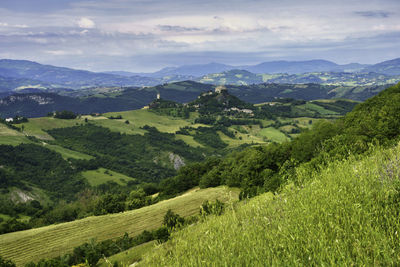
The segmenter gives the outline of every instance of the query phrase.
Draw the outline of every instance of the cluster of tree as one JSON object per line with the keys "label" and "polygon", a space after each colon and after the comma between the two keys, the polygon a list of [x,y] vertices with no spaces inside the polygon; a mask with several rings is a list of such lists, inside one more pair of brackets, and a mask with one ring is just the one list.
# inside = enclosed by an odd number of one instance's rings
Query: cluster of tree
{"label": "cluster of tree", "polygon": [[62,119],[75,119],[77,116],[78,115],[71,111],[63,110],[65,111],[57,111],[53,113],[49,113],[55,118]]}
{"label": "cluster of tree", "polygon": [[144,135],[129,135],[113,132],[107,128],[86,124],[88,125],[59,129],[54,129],[47,132],[56,139],[56,143],[65,147],[78,151],[92,155],[96,158],[90,164],[98,167],[102,167],[119,172],[146,182],[156,182],[167,177],[173,176],[176,172],[171,164],[166,166],[154,162],[154,159],[158,157],[161,151],[167,151],[178,155],[185,159],[187,162],[203,160],[203,149],[190,147],[181,140],[177,140],[173,134],[161,133],[155,127],[144,126],[143,129],[147,131]]}
{"label": "cluster of tree", "polygon": [[107,118],[109,119],[122,119],[123,118],[122,115],[115,115],[117,116],[111,116]]}
{"label": "cluster of tree", "polygon": [[86,187],[85,181],[71,165],[61,157],[61,155],[42,146],[31,144],[21,144],[17,146],[0,145],[0,165],[5,167],[0,168],[0,188],[6,188],[12,186],[17,186],[28,191],[31,187],[26,186],[26,183],[30,183],[51,193],[51,197],[56,198],[71,199],[76,192],[80,191]]}
{"label": "cluster of tree", "polygon": [[219,115],[221,116],[211,115],[200,115],[199,117],[195,119],[195,123],[200,123],[210,125],[215,125],[220,126],[229,127],[233,125],[254,125],[258,124],[262,125],[259,119],[242,118],[238,118],[229,116]]}
{"label": "cluster of tree", "polygon": [[149,104],[149,109],[154,112],[161,115],[165,115],[174,117],[178,117],[182,118],[187,119],[190,117],[190,111],[195,111],[194,109],[176,102],[162,99],[158,99]]}
{"label": "cluster of tree", "polygon": [[190,108],[193,107],[202,115],[219,114],[227,111],[232,108],[244,109],[248,109],[253,110],[254,106],[241,100],[235,96],[230,95],[228,92],[224,91],[221,93],[206,93],[202,94],[199,98],[192,102],[188,104]]}
{"label": "cluster of tree", "polygon": [[224,143],[218,134],[218,129],[216,129],[212,127],[198,127],[194,136],[193,137],[196,141],[207,146],[211,147],[215,149],[222,149],[228,146],[225,142]]}

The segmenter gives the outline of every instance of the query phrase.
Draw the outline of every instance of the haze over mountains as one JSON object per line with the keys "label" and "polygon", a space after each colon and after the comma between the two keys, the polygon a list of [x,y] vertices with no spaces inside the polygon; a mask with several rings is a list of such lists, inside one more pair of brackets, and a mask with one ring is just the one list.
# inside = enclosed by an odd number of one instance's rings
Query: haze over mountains
{"label": "haze over mountains", "polygon": [[[371,65],[363,65],[356,63],[341,65],[325,60],[293,61],[280,61],[266,62],[251,66],[234,66],[216,63],[212,63],[200,65],[188,65],[177,67],[169,67],[153,73],[133,73],[122,71],[99,73],[41,64],[32,61],[4,59],[0,60],[0,91],[17,91],[24,88],[40,88],[44,89],[55,88],[62,88],[79,89],[93,87],[118,86],[152,86],[165,83],[188,80],[217,84],[248,84],[268,82],[281,83],[308,83],[312,82],[329,84],[326,78],[320,78],[324,72],[335,73],[334,76],[338,76],[337,73],[354,73],[351,77],[341,74],[339,79],[342,83],[348,81],[363,80],[364,84],[393,83],[398,80],[391,81],[392,76],[400,74],[400,58]],[[226,76],[221,80],[210,79],[210,74],[219,74],[215,77]],[[283,74],[278,76],[269,76],[264,74]],[[318,77],[316,78],[305,74],[312,73]],[[298,75],[288,79],[287,75]],[[339,81],[334,80],[330,79],[331,84]],[[237,70],[244,71],[245,76]],[[243,81],[242,76],[249,77]],[[376,73],[366,75],[371,72]],[[359,75],[364,76],[359,79]]]}

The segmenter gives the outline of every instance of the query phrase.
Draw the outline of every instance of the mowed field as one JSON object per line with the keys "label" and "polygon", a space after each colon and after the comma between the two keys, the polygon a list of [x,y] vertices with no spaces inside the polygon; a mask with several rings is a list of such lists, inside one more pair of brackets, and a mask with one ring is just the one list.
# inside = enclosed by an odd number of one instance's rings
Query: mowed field
{"label": "mowed field", "polygon": [[206,200],[213,200],[218,199],[225,202],[238,199],[239,190],[225,187],[216,187],[218,188],[198,189],[193,189],[180,196],[149,206],[136,210],[115,214],[100,216],[94,216],[71,222],[48,226],[40,228],[0,235],[0,255],[15,262],[18,266],[22,266],[26,263],[32,261],[36,261],[42,258],[52,258],[72,251],[73,248],[91,240],[93,238],[99,241],[123,236],[125,232],[131,236],[135,236],[139,234],[144,230],[152,230],[161,226],[165,213],[170,209],[182,216],[190,216],[198,213],[200,205]]}
{"label": "mowed field", "polygon": [[98,168],[100,169],[86,171],[82,172],[83,177],[85,177],[91,186],[96,186],[109,182],[114,182],[120,185],[125,185],[130,181],[134,181],[135,179],[120,173],[110,170],[103,168]]}

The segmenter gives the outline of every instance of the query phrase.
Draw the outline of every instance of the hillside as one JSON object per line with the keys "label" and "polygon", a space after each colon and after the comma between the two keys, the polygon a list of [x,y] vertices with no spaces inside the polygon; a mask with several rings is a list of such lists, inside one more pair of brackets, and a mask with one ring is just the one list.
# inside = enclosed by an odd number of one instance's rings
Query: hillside
{"label": "hillside", "polygon": [[[201,187],[215,186],[221,184],[236,185],[242,187],[241,200],[252,196],[261,195],[253,199],[244,202],[221,217],[217,216],[191,228],[176,232],[171,240],[146,256],[141,266],[170,266],[195,265],[199,262],[220,265],[262,265],[266,262],[270,265],[398,265],[400,248],[397,243],[398,221],[399,168],[398,163],[400,148],[398,144],[399,110],[400,84],[385,90],[376,96],[359,105],[342,119],[334,123],[323,123],[315,126],[311,131],[303,133],[291,142],[243,151],[229,156],[200,178],[199,183]],[[382,146],[376,145],[377,140]]]}
{"label": "hillside", "polygon": [[344,162],[335,162],[328,165],[320,172],[311,173],[298,170],[296,180],[301,182],[288,184],[276,196],[270,193],[262,195],[243,203],[236,208],[219,217],[210,218],[202,223],[175,233],[169,242],[156,248],[146,256],[139,266],[195,266],[199,264],[222,266],[262,266],[266,264],[271,266],[312,265],[399,265],[398,255],[400,251],[397,234],[400,229],[398,223],[398,199],[399,189],[397,180],[399,172],[398,161],[400,154],[400,146],[393,149],[385,150],[378,149],[370,156],[359,159],[351,158]]}
{"label": "hillside", "polygon": [[197,214],[202,203],[206,200],[212,201],[218,199],[225,202],[237,199],[238,194],[237,190],[219,187],[202,190],[195,189],[175,198],[160,202],[154,205],[132,211],[110,215],[102,216],[90,217],[72,222],[59,224],[35,229],[0,235],[0,255],[13,260],[20,266],[31,261],[37,261],[42,258],[49,258],[59,256],[69,252],[75,247],[89,241],[93,238],[100,242],[107,239],[121,237],[126,233],[132,236],[138,235],[145,230],[149,231],[157,228],[161,226],[163,217],[169,208],[182,216],[187,217]]}
{"label": "hillside", "polygon": [[370,66],[369,66],[362,70],[371,72],[382,73],[388,75],[400,75],[400,58],[396,58],[396,59],[386,61]]}

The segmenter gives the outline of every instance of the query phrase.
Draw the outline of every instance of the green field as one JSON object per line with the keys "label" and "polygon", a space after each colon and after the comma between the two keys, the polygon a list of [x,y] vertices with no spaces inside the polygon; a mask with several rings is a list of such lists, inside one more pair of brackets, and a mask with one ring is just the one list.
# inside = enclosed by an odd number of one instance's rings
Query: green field
{"label": "green field", "polygon": [[163,132],[173,133],[177,131],[180,127],[189,126],[196,127],[192,126],[190,121],[182,119],[169,116],[165,116],[159,115],[155,113],[145,109],[140,110],[135,110],[131,111],[110,113],[106,114],[106,116],[115,116],[120,115],[124,118],[120,120],[122,124],[127,120],[129,120],[130,124],[129,123],[128,128],[131,123],[135,128],[139,128],[147,125],[155,127],[160,131]]}
{"label": "green field", "polygon": [[139,209],[122,213],[91,217],[71,222],[58,224],[29,230],[0,235],[0,255],[15,262],[19,266],[31,261],[36,261],[41,258],[47,258],[59,256],[71,251],[75,247],[89,241],[94,237],[98,241],[120,237],[126,232],[131,236],[135,236],[139,234],[144,230],[152,230],[161,226],[163,218],[167,210],[170,209],[182,216],[188,216],[198,214],[200,205],[206,200],[213,200],[218,199],[222,201],[234,200],[238,199],[239,189],[229,189],[225,187],[216,187],[218,188],[199,189],[195,189],[175,198],[163,201],[156,204]]}
{"label": "green field", "polygon": [[322,170],[312,172],[306,167],[297,169],[296,185],[290,182],[277,194],[267,193],[240,204],[235,210],[231,210],[218,217],[210,217],[204,222],[173,234],[171,240],[146,254],[139,266],[294,266],[398,266],[400,262],[400,248],[399,241],[400,225],[398,216],[399,207],[400,145],[393,149],[383,150],[378,148],[371,156],[356,157],[331,163]]}
{"label": "green field", "polygon": [[30,143],[30,141],[24,136],[1,136],[0,134],[0,145],[12,145],[14,146],[18,145],[22,143]]}
{"label": "green field", "polygon": [[280,143],[286,141],[290,140],[289,139],[286,135],[277,129],[272,127],[267,127],[269,128],[264,128],[258,133],[262,136],[264,136],[269,140]]}
{"label": "green field", "polygon": [[71,127],[77,125],[84,123],[83,118],[72,119],[70,120],[51,118],[53,117],[42,117],[40,118],[32,118],[26,123],[16,125],[18,128],[24,126],[24,133],[28,135],[34,136],[39,139],[46,140],[52,140],[53,138],[48,134],[44,131],[47,130],[57,128]]}
{"label": "green field", "polygon": [[107,262],[103,259],[100,260],[98,264],[99,267],[108,267],[115,262],[116,262],[120,265],[117,266],[128,266],[132,264],[141,260],[144,254],[150,251],[155,247],[156,241],[150,241],[152,242],[145,243],[141,245],[134,247],[128,250],[109,257],[107,258]]}
{"label": "green field", "polygon": [[83,177],[85,177],[88,181],[91,186],[96,186],[109,182],[115,182],[118,184],[122,185],[126,185],[128,181],[134,181],[135,179],[117,172],[109,170],[102,168],[100,168],[96,170],[91,170],[82,172]]}
{"label": "green field", "polygon": [[72,150],[56,145],[52,145],[44,143],[43,145],[47,148],[56,152],[60,153],[63,158],[65,159],[72,158],[77,159],[81,159],[88,160],[93,158],[92,156],[79,152]]}
{"label": "green field", "polygon": [[9,128],[5,125],[1,123],[0,124],[0,144],[17,145],[21,143],[26,143],[30,142],[25,136],[24,134],[17,131]]}

